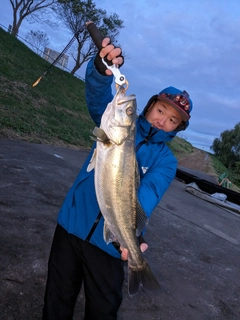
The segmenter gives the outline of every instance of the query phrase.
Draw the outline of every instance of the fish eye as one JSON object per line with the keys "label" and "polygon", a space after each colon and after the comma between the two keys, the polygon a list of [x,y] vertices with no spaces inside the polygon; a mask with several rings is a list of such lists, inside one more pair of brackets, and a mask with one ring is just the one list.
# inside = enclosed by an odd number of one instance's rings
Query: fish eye
{"label": "fish eye", "polygon": [[128,115],[132,115],[133,113],[133,109],[134,108],[130,107],[126,109],[126,114]]}

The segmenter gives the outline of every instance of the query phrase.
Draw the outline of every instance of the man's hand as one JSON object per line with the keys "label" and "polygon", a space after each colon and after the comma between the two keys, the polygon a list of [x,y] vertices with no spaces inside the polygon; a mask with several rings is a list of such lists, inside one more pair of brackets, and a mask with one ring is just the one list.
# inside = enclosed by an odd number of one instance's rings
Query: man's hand
{"label": "man's hand", "polygon": [[[128,249],[120,247],[121,253],[121,258],[123,261],[127,261],[128,259]],[[148,248],[148,244],[146,243],[141,243],[140,248],[141,252],[145,252]]]}
{"label": "man's hand", "polygon": [[121,48],[117,47],[110,43],[110,38],[104,38],[102,42],[102,47],[103,47],[97,55],[95,59],[95,65],[97,69],[101,74],[112,75],[112,74],[111,70],[107,69],[105,65],[103,64],[101,58],[105,58],[113,64],[115,64],[119,66],[119,67],[123,65],[124,61],[124,59],[122,55],[121,56],[122,51]]}

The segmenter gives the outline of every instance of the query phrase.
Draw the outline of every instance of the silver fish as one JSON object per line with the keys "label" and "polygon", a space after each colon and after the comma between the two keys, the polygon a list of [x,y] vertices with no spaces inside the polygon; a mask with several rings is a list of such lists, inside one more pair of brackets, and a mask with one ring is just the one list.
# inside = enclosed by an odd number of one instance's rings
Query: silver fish
{"label": "silver fish", "polygon": [[95,186],[98,203],[104,219],[104,238],[107,243],[118,241],[123,248],[127,248],[129,253],[128,260],[128,290],[130,295],[134,295],[138,292],[141,285],[148,291],[153,291],[159,289],[159,285],[148,264],[144,258],[139,245],[138,236],[146,226],[148,220],[145,213],[137,199],[137,190],[140,182],[139,177],[135,151],[136,96],[134,95],[126,96],[124,88],[120,86],[112,102],[109,103],[102,117],[100,128],[95,128],[93,133],[97,138],[97,145],[93,156],[88,168],[88,172],[94,167]]}

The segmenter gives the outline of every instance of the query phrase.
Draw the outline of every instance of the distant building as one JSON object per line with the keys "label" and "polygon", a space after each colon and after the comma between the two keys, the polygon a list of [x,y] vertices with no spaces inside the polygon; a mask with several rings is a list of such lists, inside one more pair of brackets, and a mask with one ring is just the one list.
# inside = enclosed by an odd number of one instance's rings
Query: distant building
{"label": "distant building", "polygon": [[[60,53],[49,48],[45,47],[43,55],[43,58],[49,62],[50,63],[52,63],[59,57]],[[62,69],[67,68],[67,67],[69,56],[65,54],[64,53],[58,61],[57,61],[56,65],[62,68]]]}

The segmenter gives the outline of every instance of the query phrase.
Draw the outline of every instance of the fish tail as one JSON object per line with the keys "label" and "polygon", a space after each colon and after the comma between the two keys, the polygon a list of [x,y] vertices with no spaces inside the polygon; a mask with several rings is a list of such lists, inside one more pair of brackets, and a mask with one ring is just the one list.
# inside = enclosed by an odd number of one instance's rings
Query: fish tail
{"label": "fish tail", "polygon": [[143,286],[144,289],[151,292],[160,290],[160,286],[158,282],[150,268],[148,264],[146,263],[144,268],[139,270],[136,270],[130,267],[128,269],[128,287],[129,295],[135,295],[139,290],[140,286]]}

